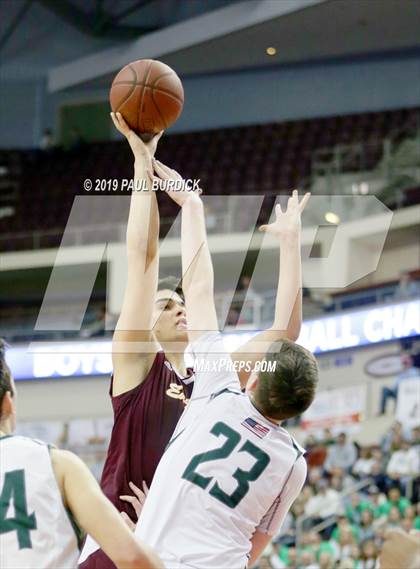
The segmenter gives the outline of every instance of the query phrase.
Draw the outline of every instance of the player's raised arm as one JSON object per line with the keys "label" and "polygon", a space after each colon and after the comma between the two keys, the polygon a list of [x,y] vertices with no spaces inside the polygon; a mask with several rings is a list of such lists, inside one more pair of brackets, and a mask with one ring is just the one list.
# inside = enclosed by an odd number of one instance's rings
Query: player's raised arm
{"label": "player's raised arm", "polygon": [[66,507],[70,510],[79,526],[95,540],[106,554],[119,569],[163,569],[163,565],[158,557],[151,549],[136,539],[118,512],[101,491],[96,481],[84,463],[73,453],[56,449],[51,449],[51,456],[54,472]]}
{"label": "player's raised arm", "polygon": [[[190,343],[208,331],[218,331],[218,325],[214,297],[214,275],[211,257],[208,245],[203,204],[198,192],[178,191],[166,192],[182,208],[181,235],[183,287],[186,303],[188,326],[188,336]],[[180,174],[155,160],[154,163],[155,171],[161,179],[181,179]]]}
{"label": "player's raised arm", "polygon": [[[258,334],[232,354],[232,360],[237,361],[246,360],[255,362],[263,357],[272,342],[285,338],[295,341],[299,336],[302,318],[302,280],[301,257],[301,215],[310,196],[308,192],[299,203],[298,192],[295,190],[289,199],[286,212],[283,212],[280,205],[276,205],[276,220],[272,224],[260,226],[260,230],[272,234],[278,239],[280,251],[280,268],[273,325],[265,331]],[[245,386],[251,372],[242,369],[239,373],[241,384]]]}
{"label": "player's raised arm", "polygon": [[158,262],[159,218],[156,196],[152,189],[153,168],[152,162],[159,136],[155,136],[150,142],[144,143],[128,126],[121,115],[112,113],[111,115],[116,128],[127,138],[134,155],[134,188],[131,198],[126,238],[128,263],[128,277],[121,312],[113,338],[113,367],[114,371],[113,392],[114,396],[129,390],[137,385],[146,377],[158,347],[157,343],[153,341],[151,332],[153,325],[152,319],[158,279]]}

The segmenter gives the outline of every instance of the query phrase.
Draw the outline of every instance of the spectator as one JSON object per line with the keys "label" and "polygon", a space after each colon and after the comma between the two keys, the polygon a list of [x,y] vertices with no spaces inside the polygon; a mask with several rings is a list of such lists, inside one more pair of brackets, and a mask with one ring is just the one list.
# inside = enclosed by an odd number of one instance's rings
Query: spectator
{"label": "spectator", "polygon": [[417,475],[420,469],[419,458],[418,454],[407,440],[403,440],[401,446],[396,448],[392,454],[386,470],[390,485],[399,484],[402,492],[405,496],[408,482]]}
{"label": "spectator", "polygon": [[360,522],[361,510],[361,500],[359,495],[356,491],[350,495],[350,500],[345,507],[345,513],[347,518],[350,523],[357,524]]}
{"label": "spectator", "polygon": [[285,568],[292,569],[297,569],[298,565],[297,554],[297,549],[294,547],[282,547],[281,549],[276,551],[270,558],[271,566],[272,564],[273,569],[281,569]]}
{"label": "spectator", "polygon": [[386,528],[384,524],[375,524],[374,531],[375,538],[374,539],[375,545],[377,546],[378,550],[380,550],[384,541],[386,532]]}
{"label": "spectator", "polygon": [[382,450],[380,447],[375,447],[373,448],[372,449],[372,458],[375,459],[373,460],[378,462],[382,465],[384,465],[384,458]]}
{"label": "spectator", "polygon": [[386,386],[382,388],[381,402],[380,407],[379,415],[385,414],[386,409],[386,405],[389,398],[393,399],[397,402],[398,390],[399,386],[404,380],[413,378],[414,377],[420,378],[420,373],[418,367],[414,366],[414,358],[411,354],[403,353],[401,359],[403,367],[403,371],[398,375],[392,387],[388,387]]}
{"label": "spectator", "polygon": [[[328,488],[328,484],[326,480],[323,479],[318,482],[318,493],[309,499],[305,507],[305,514],[312,517],[314,525],[329,518],[333,518],[343,510],[340,501],[340,496],[338,492],[332,488]],[[333,528],[328,527],[325,532],[325,538],[328,539]]]}
{"label": "spectator", "polygon": [[401,515],[399,510],[397,506],[392,506],[389,511],[387,518],[387,525],[389,529],[395,528],[396,527],[400,527]]}
{"label": "spectator", "polygon": [[396,507],[400,513],[400,514],[404,514],[405,510],[410,504],[409,500],[405,497],[401,497],[401,493],[399,487],[393,487],[389,489],[387,494],[388,498],[384,504],[380,508],[380,513],[387,516],[390,512],[391,508]]}
{"label": "spectator", "polygon": [[335,439],[331,431],[332,430],[328,428],[324,428],[323,432],[322,443],[325,446],[329,446],[335,443]]}
{"label": "spectator", "polygon": [[333,545],[336,551],[336,558],[341,560],[351,558],[351,554],[353,546],[357,543],[352,529],[349,524],[347,527],[343,526],[340,530],[339,538],[338,542],[334,542]]}
{"label": "spectator", "polygon": [[331,539],[338,543],[340,542],[342,532],[345,531],[350,530],[353,536],[355,542],[357,542],[359,538],[359,529],[355,524],[351,524],[346,516],[341,516],[338,521],[337,526],[333,531],[331,535]]}
{"label": "spectator", "polygon": [[376,519],[382,515],[382,505],[387,501],[383,494],[381,494],[380,489],[376,485],[372,485],[368,487],[368,499],[360,502],[359,511],[362,512],[366,509],[371,509],[374,516]]}
{"label": "spectator", "polygon": [[400,443],[403,437],[403,432],[402,425],[399,421],[395,421],[388,432],[383,436],[381,443],[381,449],[384,454],[388,454],[391,450],[393,444]]}
{"label": "spectator", "polygon": [[371,476],[374,486],[378,487],[379,491],[385,494],[388,488],[387,478],[383,470],[382,464],[379,462],[375,462],[372,467]]}
{"label": "spectator", "polygon": [[405,271],[401,273],[399,283],[395,290],[395,294],[394,296],[395,300],[402,301],[420,297],[420,289],[419,282],[412,279],[409,271]]}
{"label": "spectator", "polygon": [[355,445],[351,442],[347,441],[347,437],[345,433],[340,433],[337,440],[337,443],[330,446],[328,450],[327,458],[325,462],[325,469],[329,475],[338,475],[340,476],[351,471],[351,469],[355,462],[357,457],[357,453]]}
{"label": "spectator", "polygon": [[358,566],[358,562],[360,559],[361,555],[361,551],[359,545],[354,544],[351,549],[351,560],[353,561],[354,567],[357,567]]}
{"label": "spectator", "polygon": [[342,492],[343,490],[343,476],[339,475],[335,475],[331,477],[330,482],[330,487],[338,492]]}
{"label": "spectator", "polygon": [[411,520],[410,520],[406,518],[402,518],[400,522],[400,526],[406,533],[410,533],[410,532],[412,529],[412,525]]}
{"label": "spectator", "polygon": [[335,560],[336,556],[336,549],[333,544],[334,543],[331,540],[327,541],[322,541],[319,545],[317,552],[318,559],[322,554],[323,553],[328,553],[331,558]]}
{"label": "spectator", "polygon": [[328,551],[324,551],[320,553],[319,558],[319,569],[333,569],[335,564],[334,560],[334,556],[329,552]]}
{"label": "spectator", "polygon": [[304,551],[310,551],[311,553],[315,553],[316,548],[314,545],[314,536],[315,532],[311,531],[307,531],[309,532],[304,532],[301,536],[298,549],[298,557],[300,558],[301,553]]}
{"label": "spectator", "polygon": [[361,551],[360,569],[376,569],[377,563],[379,553],[374,541],[372,540],[367,540],[362,544]]}
{"label": "spectator", "polygon": [[[405,509],[404,514],[404,519],[405,519],[409,520],[412,529],[420,530],[420,516],[416,516],[416,510],[414,506],[410,505]],[[420,503],[418,503],[417,506],[420,510]]]}
{"label": "spectator", "polygon": [[368,447],[362,447],[360,450],[360,457],[356,461],[352,469],[353,474],[356,478],[361,479],[370,476],[373,464],[376,462],[372,455],[371,449]]}
{"label": "spectator", "polygon": [[410,441],[415,448],[417,448],[420,452],[420,426],[416,426],[418,427],[413,428],[410,435]]}
{"label": "spectator", "polygon": [[312,551],[308,550],[303,550],[305,551],[302,551],[299,557],[299,568],[315,569],[319,569],[319,567],[315,562],[315,557]]}
{"label": "spectator", "polygon": [[361,516],[359,530],[359,541],[363,542],[367,540],[374,540],[375,536],[374,533],[373,524],[374,516],[373,511],[369,508],[367,508],[362,511]]}

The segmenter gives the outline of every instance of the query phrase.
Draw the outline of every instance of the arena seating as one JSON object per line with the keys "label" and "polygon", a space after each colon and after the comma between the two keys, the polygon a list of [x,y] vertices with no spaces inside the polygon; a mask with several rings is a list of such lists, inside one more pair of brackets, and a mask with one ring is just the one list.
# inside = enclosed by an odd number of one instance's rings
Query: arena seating
{"label": "arena seating", "polygon": [[[397,142],[419,128],[420,109],[415,108],[390,111],[211,130],[167,136],[162,139],[158,152],[159,159],[180,171],[187,178],[199,178],[207,194],[250,194],[263,193],[267,196],[307,183],[311,172],[311,161],[316,150],[332,148],[338,145],[359,143],[364,145],[363,164],[356,164],[367,170],[374,168],[382,156],[381,141],[391,134]],[[33,150],[19,152],[13,151],[13,163],[18,164],[14,171],[21,172],[18,182],[20,199],[15,202],[16,214],[0,218],[0,250],[7,251],[21,249],[50,247],[59,245],[75,195],[85,195],[82,182],[86,178],[94,179],[132,178],[132,156],[127,144],[121,141],[84,145],[66,152],[58,148],[45,152]],[[170,201],[160,199],[161,217],[172,217],[176,209]],[[418,187],[409,192],[407,199],[409,203],[418,202]],[[11,158],[11,152],[1,151],[0,164]],[[356,165],[350,163],[345,166],[352,170]]]}
{"label": "arena seating", "polygon": [[[47,330],[34,330],[39,312],[41,299],[36,297],[28,300],[25,305],[13,299],[0,300],[0,336],[11,342],[22,342],[34,340],[48,340],[97,337],[102,336],[111,337],[118,316],[107,314],[107,325],[109,329],[105,330],[104,316],[105,312],[105,291],[98,291],[88,304],[81,329],[73,331]],[[355,287],[329,295],[323,295],[319,298],[313,298],[310,289],[304,289],[303,318],[309,320],[321,316],[326,313],[337,312],[343,310],[364,308],[368,305],[383,305],[388,302],[401,302],[418,298],[420,287],[420,270],[406,273],[411,277],[403,289],[399,281],[394,280],[367,287]],[[233,297],[229,291],[218,293],[215,298],[218,314],[224,314],[226,301],[229,307],[226,328],[262,329],[271,325],[277,290],[256,291],[248,297],[242,292],[236,292]],[[66,314],[77,313],[78,305],[69,300],[65,303],[45,309],[44,316],[54,321]]]}
{"label": "arena seating", "polygon": [[[287,516],[281,532],[266,551],[267,565],[259,565],[274,569],[310,567],[320,569],[347,568],[374,569],[387,529],[398,528],[406,532],[420,528],[419,476],[420,428],[405,431],[401,423],[395,422],[376,445],[371,447],[358,447],[348,439],[337,453],[338,440],[327,428],[319,438],[309,435],[304,445],[307,449],[308,477],[302,492]],[[345,454],[348,458],[348,464],[338,464]]]}

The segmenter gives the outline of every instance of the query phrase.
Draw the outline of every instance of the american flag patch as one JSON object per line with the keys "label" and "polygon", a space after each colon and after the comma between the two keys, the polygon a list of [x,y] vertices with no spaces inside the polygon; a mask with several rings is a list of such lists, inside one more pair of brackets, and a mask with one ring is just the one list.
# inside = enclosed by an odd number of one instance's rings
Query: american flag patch
{"label": "american flag patch", "polygon": [[268,434],[270,430],[269,428],[264,426],[253,419],[251,418],[246,418],[241,424],[246,428],[252,432],[258,437],[262,439],[264,437]]}

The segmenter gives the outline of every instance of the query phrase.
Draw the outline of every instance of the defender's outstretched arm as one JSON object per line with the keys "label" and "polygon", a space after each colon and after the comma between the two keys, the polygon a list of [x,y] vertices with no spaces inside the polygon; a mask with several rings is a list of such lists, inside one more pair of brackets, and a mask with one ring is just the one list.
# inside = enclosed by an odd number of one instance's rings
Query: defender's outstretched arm
{"label": "defender's outstretched arm", "polygon": [[[302,280],[301,257],[301,215],[310,196],[308,192],[299,204],[298,193],[295,189],[288,201],[287,210],[283,213],[280,205],[276,205],[276,219],[273,224],[260,226],[260,230],[272,234],[278,238],[280,250],[280,267],[273,325],[265,331],[258,334],[232,354],[232,359],[239,362],[244,360],[254,362],[263,358],[272,342],[287,338],[295,341],[299,336],[302,318]],[[239,373],[242,388],[246,385],[250,372],[242,369]]]}

